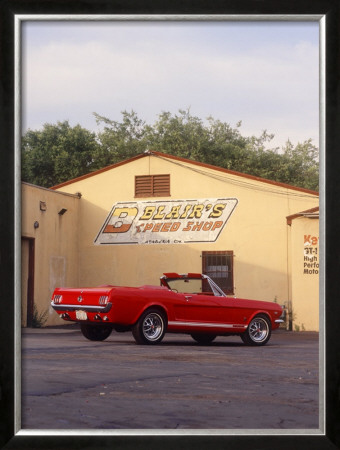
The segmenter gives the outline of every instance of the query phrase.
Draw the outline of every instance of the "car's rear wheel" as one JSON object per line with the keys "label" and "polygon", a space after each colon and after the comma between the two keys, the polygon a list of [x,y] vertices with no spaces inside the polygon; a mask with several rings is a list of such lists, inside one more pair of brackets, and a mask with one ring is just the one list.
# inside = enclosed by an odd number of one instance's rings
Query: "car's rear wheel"
{"label": "car's rear wheel", "polygon": [[92,341],[102,341],[109,337],[112,331],[112,326],[106,324],[106,325],[99,324],[99,325],[95,324],[81,323],[80,326],[82,333],[84,337]]}
{"label": "car's rear wheel", "polygon": [[160,343],[164,336],[166,329],[166,317],[164,313],[157,309],[151,308],[143,313],[136,323],[132,329],[132,333],[135,340],[138,344],[156,344]]}
{"label": "car's rear wheel", "polygon": [[217,336],[213,334],[195,333],[190,335],[192,336],[191,337],[197,342],[202,345],[206,345],[211,343],[216,337]]}
{"label": "car's rear wheel", "polygon": [[270,321],[268,317],[264,315],[258,315],[252,319],[249,324],[246,331],[241,335],[241,338],[246,345],[259,346],[265,345],[269,340],[271,336],[271,325]]}

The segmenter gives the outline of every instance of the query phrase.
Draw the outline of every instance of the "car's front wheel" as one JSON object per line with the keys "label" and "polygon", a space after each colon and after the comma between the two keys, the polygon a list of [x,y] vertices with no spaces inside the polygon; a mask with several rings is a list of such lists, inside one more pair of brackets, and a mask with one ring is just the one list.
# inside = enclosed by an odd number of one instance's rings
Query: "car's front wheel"
{"label": "car's front wheel", "polygon": [[138,344],[158,344],[163,339],[166,329],[166,317],[164,313],[157,309],[152,308],[144,312],[133,327],[132,329],[132,333],[135,340]]}
{"label": "car's front wheel", "polygon": [[216,337],[217,336],[213,334],[195,333],[190,335],[192,336],[191,337],[197,342],[202,345],[207,345],[211,343]]}
{"label": "car's front wheel", "polygon": [[80,325],[81,331],[85,338],[86,338],[92,341],[102,341],[109,337],[112,331],[112,326],[105,324],[107,325],[99,325],[95,324],[81,323]]}
{"label": "car's front wheel", "polygon": [[249,324],[246,331],[241,335],[241,338],[246,345],[259,346],[265,345],[269,341],[271,334],[271,325],[270,321],[268,317],[264,315],[258,315],[252,319]]}

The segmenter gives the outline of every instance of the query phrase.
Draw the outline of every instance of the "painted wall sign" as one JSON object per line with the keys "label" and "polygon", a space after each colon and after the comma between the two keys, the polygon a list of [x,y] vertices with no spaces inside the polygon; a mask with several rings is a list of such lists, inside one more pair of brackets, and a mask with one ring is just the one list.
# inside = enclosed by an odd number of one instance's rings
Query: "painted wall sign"
{"label": "painted wall sign", "polygon": [[312,274],[319,275],[319,258],[318,251],[319,237],[310,235],[304,235],[304,253],[303,270],[303,274],[308,275],[314,275]]}
{"label": "painted wall sign", "polygon": [[203,242],[215,242],[225,226],[238,202],[236,198],[218,198],[220,199],[154,201],[120,202],[114,204],[95,240],[95,244],[173,244]]}

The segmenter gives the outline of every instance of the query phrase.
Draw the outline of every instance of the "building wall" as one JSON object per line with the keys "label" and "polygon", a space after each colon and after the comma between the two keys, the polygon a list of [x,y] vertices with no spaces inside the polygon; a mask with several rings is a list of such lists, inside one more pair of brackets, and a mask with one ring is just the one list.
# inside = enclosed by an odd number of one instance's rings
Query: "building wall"
{"label": "building wall", "polygon": [[[285,217],[300,211],[318,206],[318,196],[275,185],[194,165],[189,162],[178,161],[154,156],[147,156],[62,186],[58,190],[73,194],[80,192],[82,196],[79,208],[79,230],[78,234],[79,254],[79,285],[117,284],[125,285],[158,284],[162,272],[173,271],[181,273],[202,271],[202,251],[223,250],[232,250],[234,254],[234,283],[236,296],[271,301],[275,300],[282,304],[287,303],[289,296],[288,255],[288,228]],[[237,198],[238,204],[217,241],[213,243],[141,245],[94,245],[94,241],[114,203],[120,201],[150,200],[150,198],[136,199],[134,195],[134,175],[166,174],[170,173],[171,183],[171,197],[164,197],[163,200],[176,199]]]}
{"label": "building wall", "polygon": [[[33,260],[30,267],[34,270],[33,301],[39,315],[46,313],[46,325],[55,325],[64,323],[50,306],[51,296],[55,287],[62,285],[77,286],[79,282],[78,275],[78,211],[80,200],[77,196],[65,194],[24,183],[22,183],[22,205],[21,212],[22,236],[22,326],[27,326],[32,310],[27,318],[27,297],[29,273],[29,251],[30,245],[33,250]],[[68,209],[62,216],[57,213],[63,208]]]}
{"label": "building wall", "polygon": [[291,239],[291,287],[292,309],[292,328],[296,331],[314,331],[319,330],[319,229],[319,220],[305,217],[298,217],[293,220],[290,227]]}

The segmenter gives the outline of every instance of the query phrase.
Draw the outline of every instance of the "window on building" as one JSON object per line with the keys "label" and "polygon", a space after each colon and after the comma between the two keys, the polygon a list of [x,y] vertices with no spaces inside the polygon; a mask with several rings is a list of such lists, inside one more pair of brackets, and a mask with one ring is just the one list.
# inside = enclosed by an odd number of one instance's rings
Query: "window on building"
{"label": "window on building", "polygon": [[229,294],[234,294],[233,275],[233,251],[203,251],[202,254],[202,272],[207,275],[222,289],[224,293]]}
{"label": "window on building", "polygon": [[161,174],[159,175],[151,175],[135,176],[135,197],[153,197],[170,196],[170,174]]}

